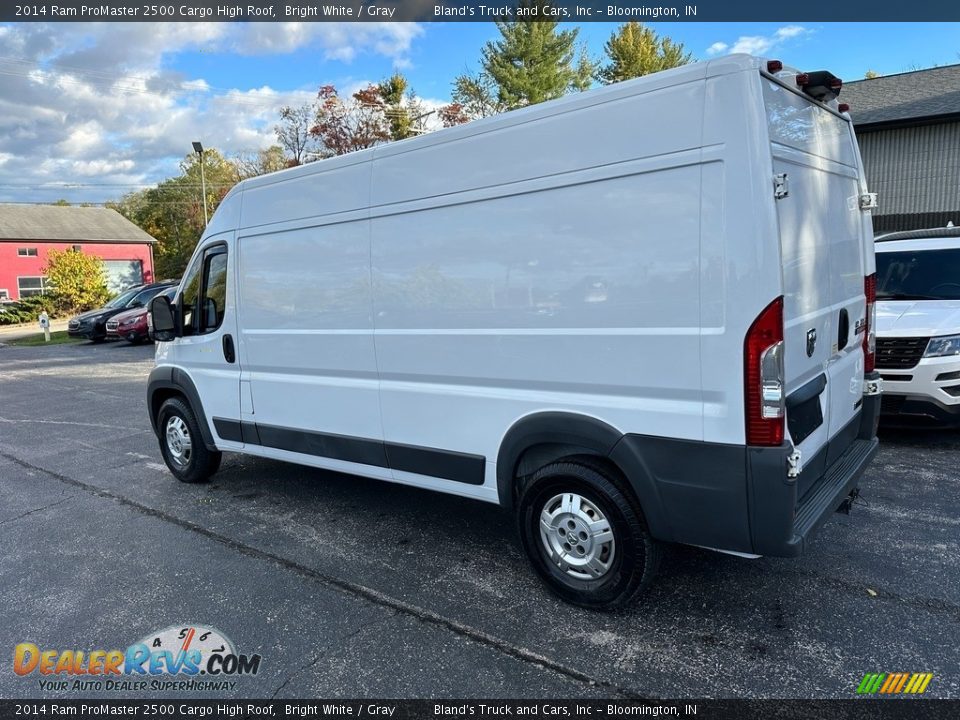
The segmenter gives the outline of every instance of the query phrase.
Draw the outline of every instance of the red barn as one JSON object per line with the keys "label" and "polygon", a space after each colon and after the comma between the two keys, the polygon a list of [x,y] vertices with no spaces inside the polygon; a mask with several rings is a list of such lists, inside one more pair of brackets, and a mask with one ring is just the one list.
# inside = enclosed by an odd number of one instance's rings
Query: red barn
{"label": "red barn", "polygon": [[0,299],[16,299],[44,293],[47,289],[43,270],[50,250],[76,249],[84,253],[100,257],[103,261],[110,290],[117,291],[130,286],[154,281],[153,248],[155,239],[115,211],[107,208],[0,204]]}

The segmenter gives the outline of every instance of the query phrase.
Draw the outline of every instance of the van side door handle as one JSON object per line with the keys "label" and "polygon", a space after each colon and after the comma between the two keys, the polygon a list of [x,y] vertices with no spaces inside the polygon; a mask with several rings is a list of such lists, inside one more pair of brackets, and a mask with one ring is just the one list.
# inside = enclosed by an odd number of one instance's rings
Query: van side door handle
{"label": "van side door handle", "polygon": [[222,340],[222,347],[225,360],[232,365],[235,361],[235,352],[234,343],[231,334],[224,334]]}

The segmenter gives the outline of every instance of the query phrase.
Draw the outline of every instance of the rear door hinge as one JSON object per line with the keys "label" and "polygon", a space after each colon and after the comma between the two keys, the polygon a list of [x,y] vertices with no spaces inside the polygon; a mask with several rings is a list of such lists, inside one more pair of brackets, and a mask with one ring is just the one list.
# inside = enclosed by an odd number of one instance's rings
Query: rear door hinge
{"label": "rear door hinge", "polygon": [[788,178],[787,173],[779,173],[774,175],[774,195],[777,200],[785,198],[789,196]]}
{"label": "rear door hinge", "polygon": [[882,395],[882,378],[877,378],[875,379],[864,379],[864,386],[863,395],[868,396]]}
{"label": "rear door hinge", "polygon": [[796,479],[802,471],[802,457],[799,449],[794,448],[793,452],[787,456],[788,469],[787,476],[790,479]]}
{"label": "rear door hinge", "polygon": [[878,194],[876,193],[867,192],[859,195],[859,206],[860,210],[864,211],[876,209],[878,206]]}

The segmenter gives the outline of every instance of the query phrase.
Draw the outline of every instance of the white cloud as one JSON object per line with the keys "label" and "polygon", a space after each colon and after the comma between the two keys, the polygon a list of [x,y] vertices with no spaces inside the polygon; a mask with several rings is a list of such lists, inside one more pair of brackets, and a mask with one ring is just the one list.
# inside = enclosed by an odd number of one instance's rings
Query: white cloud
{"label": "white cloud", "polygon": [[775,34],[776,38],[781,39],[785,39],[799,36],[810,32],[802,26],[796,25],[792,25],[790,26],[786,26],[778,29]]}
{"label": "white cloud", "polygon": [[[317,84],[328,82],[319,63],[326,59],[349,61],[364,53],[384,56],[395,67],[407,67],[412,47],[424,30],[414,23],[98,23],[45,25],[32,23],[0,27],[0,200],[47,201],[66,195],[70,201],[98,201],[116,197],[135,186],[149,184],[174,174],[194,139],[231,155],[265,148],[276,142],[273,129],[281,106],[302,104],[315,98],[315,87],[286,91],[267,86],[251,89],[213,87],[205,80],[169,70],[170,58],[183,51],[256,55],[288,53],[310,47],[318,56]],[[72,182],[90,186],[66,193]]]}
{"label": "white cloud", "polygon": [[730,48],[730,53],[745,53],[753,55],[761,55],[767,52],[775,43],[775,38],[760,36],[740,36]]}
{"label": "white cloud", "polygon": [[741,36],[731,43],[718,41],[709,46],[706,51],[708,55],[717,55],[725,53],[744,53],[754,55],[765,55],[775,48],[790,40],[798,38],[814,32],[800,25],[788,25],[778,28],[772,35],[759,35]]}

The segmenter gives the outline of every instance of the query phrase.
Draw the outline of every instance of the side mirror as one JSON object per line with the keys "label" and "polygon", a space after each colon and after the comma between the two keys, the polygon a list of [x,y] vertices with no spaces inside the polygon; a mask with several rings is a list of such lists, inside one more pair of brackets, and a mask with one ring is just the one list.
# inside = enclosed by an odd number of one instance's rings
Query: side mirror
{"label": "side mirror", "polygon": [[177,336],[177,326],[174,309],[167,297],[161,295],[152,299],[149,305],[149,319],[152,338],[158,341],[171,341]]}

